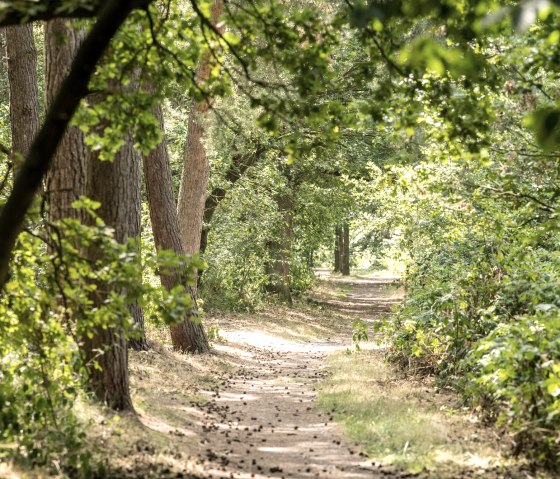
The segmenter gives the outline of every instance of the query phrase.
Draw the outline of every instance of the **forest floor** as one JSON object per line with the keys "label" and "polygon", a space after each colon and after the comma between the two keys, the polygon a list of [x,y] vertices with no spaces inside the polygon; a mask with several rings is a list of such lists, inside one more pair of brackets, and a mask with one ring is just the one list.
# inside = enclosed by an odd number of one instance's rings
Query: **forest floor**
{"label": "forest floor", "polygon": [[383,361],[383,350],[373,340],[363,344],[360,352],[352,342],[353,322],[357,317],[371,326],[401,300],[402,292],[392,278],[366,275],[343,278],[320,270],[318,284],[310,296],[293,307],[269,306],[259,312],[210,316],[205,323],[219,333],[212,356],[181,355],[171,351],[163,330],[149,330],[152,350],[131,353],[131,384],[137,415],[118,415],[84,405],[83,416],[90,421],[89,435],[96,446],[96,458],[107,463],[106,477],[123,478],[353,478],[410,477],[433,478],[534,478],[546,476],[531,471],[522,463],[507,458],[504,438],[481,424],[477,417],[463,408],[457,395],[438,388],[434,381],[405,376]]}

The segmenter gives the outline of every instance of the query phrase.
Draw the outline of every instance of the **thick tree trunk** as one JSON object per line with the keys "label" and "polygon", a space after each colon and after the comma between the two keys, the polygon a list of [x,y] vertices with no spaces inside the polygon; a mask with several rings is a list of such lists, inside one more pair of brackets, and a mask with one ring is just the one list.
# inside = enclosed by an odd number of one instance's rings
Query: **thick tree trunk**
{"label": "thick tree trunk", "polygon": [[341,265],[341,269],[342,275],[346,276],[350,275],[350,259],[349,236],[349,226],[347,222],[344,222],[342,230],[343,230],[342,235],[342,250]]}
{"label": "thick tree trunk", "polygon": [[[2,80],[2,84],[6,84],[8,76],[7,70],[8,72],[6,53],[6,44],[5,29],[0,29],[0,50],[3,56],[0,60],[0,79]],[[0,88],[0,100],[2,104],[6,104],[9,100],[9,89],[4,88]]]}
{"label": "thick tree trunk", "polygon": [[[114,229],[115,239],[123,244],[128,238],[138,236],[140,226],[135,223],[140,216],[140,160],[129,140],[119,151],[112,162],[100,160],[96,154],[90,153],[88,195],[92,199],[100,202],[101,206],[97,212],[106,224]],[[84,349],[87,363],[96,361],[101,369],[90,367],[90,386],[98,398],[114,409],[133,409],[129,393],[128,354],[125,332],[119,328],[105,328],[99,327],[94,332],[93,338],[84,338]],[[99,284],[93,299],[95,306],[101,307],[107,299],[109,292],[105,284]],[[104,253],[93,246],[89,252],[90,259],[96,260]],[[104,352],[99,355],[99,350]]]}
{"label": "thick tree trunk", "polygon": [[12,136],[12,157],[16,172],[18,165],[28,153],[35,138],[40,128],[39,101],[37,73],[37,57],[32,24],[5,27],[6,49],[6,55],[8,68],[11,130]]}
{"label": "thick tree trunk", "polygon": [[[198,253],[200,249],[204,210],[208,183],[209,165],[203,141],[204,131],[203,123],[208,111],[207,103],[192,102],[190,107],[187,138],[184,154],[184,161],[177,208],[182,242],[185,253],[190,254]],[[202,83],[209,79],[211,66],[208,53],[201,60],[196,73],[197,82]],[[223,10],[223,0],[215,0],[211,13],[211,21],[214,26]]]}
{"label": "thick tree trunk", "polygon": [[341,228],[337,225],[335,228],[334,262],[334,272],[341,272],[341,247],[340,249],[341,241]]}
{"label": "thick tree trunk", "polygon": [[[142,199],[141,194],[141,157],[134,149],[132,138],[129,138],[121,153],[126,156],[125,162],[129,165],[129,170],[131,175],[128,179],[130,188],[129,204],[127,209],[128,225],[127,237],[134,238],[138,241],[138,251],[140,254],[141,218]],[[143,310],[139,304],[135,303],[128,306],[137,330],[137,336],[129,339],[128,343],[131,348],[137,351],[149,349],[145,333],[145,326]]]}
{"label": "thick tree trunk", "polygon": [[[87,151],[84,141],[84,135],[77,126],[69,126],[64,134],[53,158],[46,180],[46,190],[49,206],[49,220],[56,221],[66,218],[83,219],[81,213],[72,207],[72,203],[81,196],[86,194],[87,174]],[[48,22],[45,26],[45,73],[46,103],[47,109],[52,106],[71,67],[72,63],[85,34],[84,30],[72,27],[67,21],[60,19]]]}
{"label": "thick tree trunk", "polygon": [[[165,139],[150,154],[144,157],[144,172],[155,244],[157,250],[172,250],[177,254],[181,255],[185,254],[180,232],[177,214],[167,147]],[[177,350],[194,353],[208,353],[210,349],[202,323],[186,317],[181,323],[171,326],[170,330],[173,347]],[[175,274],[161,274],[162,285],[169,290],[183,281],[179,273]],[[163,112],[159,104],[154,111],[154,116],[159,120],[162,133],[164,132]]]}
{"label": "thick tree trunk", "polygon": [[200,242],[206,193],[208,182],[209,166],[203,142],[204,129],[201,124],[205,112],[203,107],[193,102],[189,115],[188,131],[184,159],[183,173],[179,193],[178,212],[179,224],[184,252],[194,254],[200,252]]}

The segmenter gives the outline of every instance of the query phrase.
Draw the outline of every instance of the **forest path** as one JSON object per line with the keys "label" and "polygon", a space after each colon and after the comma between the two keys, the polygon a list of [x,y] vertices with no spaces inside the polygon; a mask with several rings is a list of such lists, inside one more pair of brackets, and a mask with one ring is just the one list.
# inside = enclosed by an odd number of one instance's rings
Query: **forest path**
{"label": "forest path", "polygon": [[[220,325],[220,333],[226,343],[217,347],[219,354],[243,354],[239,370],[210,394],[207,403],[201,407],[199,467],[201,476],[211,478],[336,478],[415,477],[392,467],[377,465],[360,454],[357,445],[350,442],[330,416],[316,407],[315,385],[325,377],[325,359],[330,353],[352,347],[352,320],[358,317],[369,322],[374,321],[400,299],[395,290],[388,287],[394,278],[351,277],[345,278],[330,275],[325,271],[318,271],[321,282],[314,295],[315,312],[293,310],[285,328],[277,317],[260,325],[246,324],[232,320]],[[336,294],[332,284],[345,292]],[[305,329],[306,335],[297,334]]]}

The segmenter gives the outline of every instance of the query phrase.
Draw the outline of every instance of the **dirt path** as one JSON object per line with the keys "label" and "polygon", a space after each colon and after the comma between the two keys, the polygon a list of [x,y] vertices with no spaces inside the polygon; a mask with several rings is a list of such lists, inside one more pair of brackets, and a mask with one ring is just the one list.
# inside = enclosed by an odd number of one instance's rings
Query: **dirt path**
{"label": "dirt path", "polygon": [[395,293],[386,288],[393,278],[329,278],[347,291],[337,297],[321,294],[321,287],[315,300],[338,313],[338,319],[330,317],[328,326],[314,340],[288,339],[256,329],[252,330],[240,325],[220,325],[221,333],[228,343],[217,348],[226,355],[235,344],[236,351],[245,351],[241,371],[213,392],[207,404],[201,407],[203,414],[201,432],[200,474],[209,478],[262,478],[273,477],[296,478],[332,478],[415,477],[413,475],[373,463],[360,454],[356,445],[349,442],[329,415],[316,409],[314,387],[324,376],[324,360],[329,353],[351,347],[352,318],[358,317],[372,321],[396,302]]}

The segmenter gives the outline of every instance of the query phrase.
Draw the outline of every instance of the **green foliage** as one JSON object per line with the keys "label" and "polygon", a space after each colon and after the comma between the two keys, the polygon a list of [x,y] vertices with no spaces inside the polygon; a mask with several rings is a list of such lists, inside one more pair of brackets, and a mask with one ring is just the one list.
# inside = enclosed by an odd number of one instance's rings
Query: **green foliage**
{"label": "green foliage", "polygon": [[207,327],[207,332],[208,340],[211,341],[215,342],[219,342],[223,339],[222,338],[220,334],[220,330],[218,326],[216,325],[217,326],[212,326],[208,328]]}
{"label": "green foliage", "polygon": [[492,333],[478,343],[468,359],[472,369],[470,376],[472,383],[466,391],[475,401],[483,405],[491,401],[499,405],[499,422],[514,431],[517,451],[531,450],[534,456],[554,469],[558,468],[560,451],[558,447],[558,432],[560,428],[560,341],[557,334],[560,322],[558,306],[551,304],[538,304],[534,313],[517,317],[514,322],[499,325]]}
{"label": "green foliage", "polygon": [[[156,305],[160,317],[168,324],[181,320],[192,311],[193,302],[183,288],[168,293],[159,286],[141,282],[142,268],[160,268],[184,271],[185,280],[192,282],[195,267],[203,266],[200,261],[177,257],[168,253],[150,258],[143,264],[135,241],[121,244],[113,240],[112,233],[94,213],[99,205],[84,198],[74,204],[92,217],[93,226],[86,226],[73,219],[66,219],[56,224],[38,224],[20,235],[12,263],[10,278],[0,299],[0,453],[3,458],[10,457],[31,464],[44,465],[54,471],[63,470],[75,477],[89,477],[94,465],[90,463],[91,445],[86,442],[85,427],[74,415],[75,401],[83,395],[87,374],[81,351],[82,338],[91,337],[97,328],[116,328],[131,337],[138,333],[131,319],[128,305],[137,302],[142,305],[149,301]],[[99,293],[99,287],[108,292],[102,304],[94,303],[93,296]],[[104,252],[100,257],[84,253],[100,250]]]}
{"label": "green foliage", "polygon": [[360,349],[360,342],[366,342],[369,340],[368,331],[369,327],[367,323],[361,319],[357,319],[352,323],[353,327],[353,332],[352,339],[355,345],[356,350],[359,351]]}

